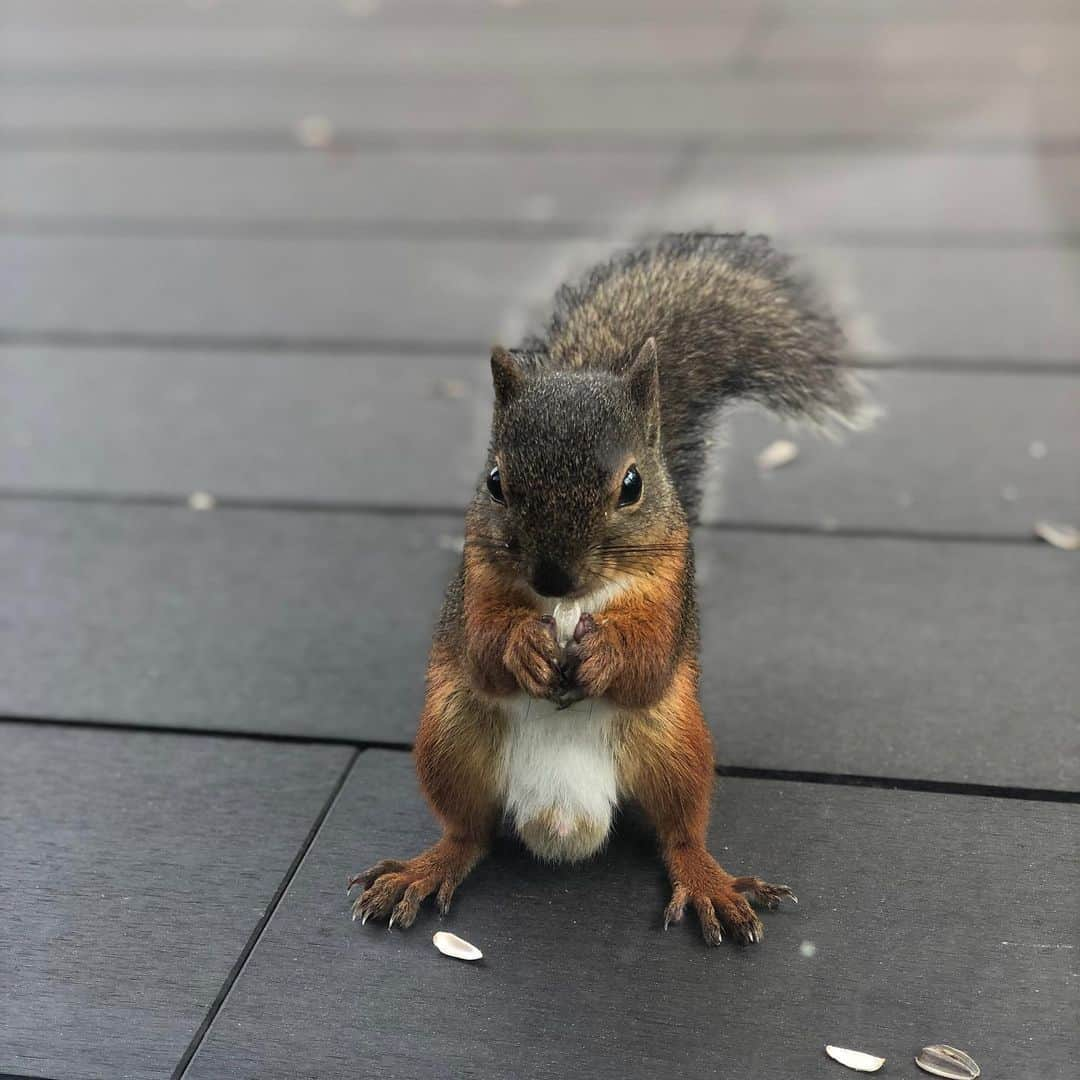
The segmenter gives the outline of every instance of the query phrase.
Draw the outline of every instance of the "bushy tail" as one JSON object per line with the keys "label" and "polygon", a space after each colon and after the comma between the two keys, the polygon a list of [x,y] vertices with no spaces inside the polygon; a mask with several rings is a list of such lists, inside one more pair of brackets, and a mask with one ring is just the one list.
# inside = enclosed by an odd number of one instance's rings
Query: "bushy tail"
{"label": "bushy tail", "polygon": [[707,430],[716,411],[726,400],[752,399],[785,416],[804,416],[821,424],[833,419],[855,423],[861,402],[858,386],[844,360],[844,339],[836,319],[817,301],[807,283],[791,273],[790,259],[775,252],[765,237],[695,233],[669,235],[593,269],[581,283],[563,287],[556,296],[555,311],[545,337],[528,343],[554,367],[623,370],[650,336],[656,338],[661,380],[661,435],[666,461],[688,514],[695,518],[700,499],[700,477],[705,460]]}

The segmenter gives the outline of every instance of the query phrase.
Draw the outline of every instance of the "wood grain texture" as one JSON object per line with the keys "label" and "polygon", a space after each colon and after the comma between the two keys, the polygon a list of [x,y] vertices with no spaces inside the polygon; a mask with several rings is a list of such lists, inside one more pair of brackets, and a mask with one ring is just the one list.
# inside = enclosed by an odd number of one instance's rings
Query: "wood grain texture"
{"label": "wood grain texture", "polygon": [[[235,511],[200,513],[182,509],[9,503],[0,508],[0,590],[14,616],[0,623],[0,651],[8,660],[0,712],[406,742],[414,736],[421,701],[424,664],[440,596],[454,564],[458,518]],[[703,702],[721,763],[1077,790],[1080,784],[1076,747],[1080,673],[1073,661],[1080,564],[1050,547],[702,532],[697,537],[704,661]]]}
{"label": "wood grain texture", "polygon": [[0,724],[0,849],[4,854],[0,951],[0,1071],[71,1078],[168,1078],[264,913],[350,758],[342,747],[282,747],[252,742]]}
{"label": "wood grain texture", "polygon": [[[149,335],[165,343],[172,337],[243,342],[420,343],[437,351],[454,344],[481,348],[496,340],[516,341],[549,307],[555,287],[621,246],[612,242],[466,238],[431,240],[412,237],[8,235],[0,236],[0,257],[7,268],[6,287],[0,293],[0,328],[6,335]],[[947,249],[903,246],[870,248],[829,246],[807,248],[803,263],[832,293],[846,292],[843,305],[856,319],[855,348],[870,357],[1077,364],[1080,318],[1073,283],[1080,270],[1080,247]]]}
{"label": "wood grain texture", "polygon": [[[470,499],[486,453],[491,408],[490,373],[484,355],[341,355],[28,348],[0,348],[0,489],[185,496],[206,489],[221,497],[355,501],[371,506],[454,507]],[[885,414],[872,431],[833,442],[804,429],[794,432],[760,411],[738,410],[714,434],[721,447],[707,476],[704,520],[1028,537],[1036,520],[1071,520],[1080,497],[1080,383],[1076,378],[884,372],[871,383],[870,392]],[[801,448],[796,464],[762,475],[754,458],[777,437],[793,437]]]}
{"label": "wood grain texture", "polygon": [[[660,931],[667,890],[651,838],[622,822],[619,837],[599,860],[574,869],[541,866],[507,842],[460,887],[451,914],[441,920],[427,909],[406,933],[351,922],[340,884],[347,872],[381,857],[411,853],[436,837],[406,758],[369,750],[362,758],[193,1063],[189,1077],[293,1077],[299,1060],[316,1076],[473,1077],[643,1077],[671,1073],[749,1080],[763,1076],[834,1077],[838,1068],[823,1055],[824,1042],[846,1043],[886,1055],[895,1071],[915,1070],[910,1059],[925,1042],[943,1040],[968,1048],[989,1076],[1062,1075],[1080,1048],[1072,1019],[1079,1003],[1072,971],[1077,919],[1070,893],[1077,880],[1071,854],[1078,807],[746,780],[724,782],[713,810],[712,848],[728,865],[792,883],[802,903],[766,916],[766,941],[756,948],[706,948],[691,924]],[[430,942],[435,928],[449,929],[480,947],[486,958],[472,967],[440,956]]]}

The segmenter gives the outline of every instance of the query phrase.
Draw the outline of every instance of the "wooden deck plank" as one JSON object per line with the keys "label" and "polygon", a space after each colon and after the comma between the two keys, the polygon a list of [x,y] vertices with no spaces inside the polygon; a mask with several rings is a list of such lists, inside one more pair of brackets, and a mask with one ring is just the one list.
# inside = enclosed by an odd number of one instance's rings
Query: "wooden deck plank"
{"label": "wooden deck plank", "polygon": [[[340,27],[443,23],[490,26],[527,26],[550,23],[575,25],[595,23],[654,22],[659,12],[671,22],[715,23],[762,10],[768,0],[665,0],[660,10],[656,0],[545,0],[530,3],[498,2],[491,0],[395,0],[385,3],[374,0],[237,0],[178,3],[173,0],[0,0],[0,13],[8,23],[22,27],[53,26],[109,26],[139,20],[147,25],[163,29],[190,28],[206,29],[269,24],[289,28],[325,25]],[[1032,0],[1034,7],[1059,5],[1066,0]],[[961,0],[969,5],[977,0]]]}
{"label": "wooden deck plank", "polygon": [[[870,432],[845,434],[838,440],[817,437],[811,430],[794,430],[760,410],[739,410],[721,436],[730,446],[708,478],[705,520],[744,523],[980,535],[1030,536],[1038,520],[1072,520],[1080,503],[1080,380],[1073,376],[1029,378],[1013,375],[894,372],[879,374],[868,390],[884,413]],[[755,457],[777,438],[794,439],[801,455],[791,466],[763,473]]]}
{"label": "wooden deck plank", "polygon": [[685,65],[719,72],[744,44],[750,18],[734,17],[702,25],[626,23],[583,25],[568,34],[562,26],[540,24],[527,27],[447,24],[383,26],[356,19],[352,24],[281,27],[257,22],[234,28],[227,26],[191,27],[162,34],[161,28],[138,21],[101,28],[59,26],[46,29],[7,29],[0,41],[0,63],[20,70],[82,68],[192,71],[200,67],[226,64],[235,77],[276,63],[309,70],[316,76],[328,70],[361,71],[368,77],[381,73],[400,79],[404,73],[424,78],[461,72],[498,76],[514,72],[549,77],[574,70],[592,73],[611,71],[672,72]]}
{"label": "wooden deck plank", "polygon": [[979,23],[989,21],[1016,23],[1025,15],[1030,22],[1047,21],[1071,22],[1077,13],[1071,0],[1031,0],[1019,8],[1013,0],[954,0],[946,6],[932,0],[799,0],[770,0],[770,10],[785,13],[790,18],[809,22],[823,19],[942,23],[955,22]]}
{"label": "wooden deck plank", "polygon": [[142,1078],[169,1077],[265,912],[348,762],[351,753],[343,747],[287,747],[247,741],[2,724],[0,732],[0,846],[4,853],[4,917],[0,926],[0,1071],[37,1076]]}
{"label": "wooden deck plank", "polygon": [[[7,347],[0,350],[0,491],[179,496],[202,490],[221,497],[453,508],[469,501],[486,453],[491,397],[486,357],[440,355],[233,353]],[[1016,376],[889,372],[880,374],[869,390],[885,414],[872,431],[831,442],[806,429],[794,432],[762,413],[741,409],[715,431],[724,446],[707,475],[704,521],[1029,537],[1037,520],[1072,520],[1080,497],[1080,380],[1070,374],[1025,380]],[[802,455],[792,467],[762,475],[754,457],[778,437],[794,437]]]}
{"label": "wooden deck plank", "polygon": [[544,0],[528,3],[494,3],[490,0],[395,0],[390,4],[371,0],[229,0],[223,3],[206,2],[178,3],[173,0],[1,0],[0,13],[7,24],[25,27],[60,25],[108,26],[139,19],[160,29],[227,27],[267,23],[284,27],[329,24],[339,26],[450,22],[458,24],[508,25],[655,22],[659,16],[672,23],[713,23],[749,13],[783,14],[787,19],[805,22],[861,20],[879,23],[956,23],[1015,22],[1074,21],[1075,7],[1070,0],[1028,0],[1020,12],[1014,0],[955,0],[944,6],[934,0],[773,0],[631,0]]}
{"label": "wooden deck plank", "polygon": [[[451,913],[441,920],[425,909],[414,929],[404,932],[351,922],[340,885],[346,874],[385,856],[405,857],[438,836],[404,756],[372,751],[362,755],[315,844],[190,1067],[191,1080],[225,1076],[294,1077],[298,1060],[314,1075],[337,1078],[362,1072],[408,1079],[432,1076],[564,1078],[582,1073],[608,1080],[668,1073],[748,1080],[764,1076],[835,1077],[839,1067],[822,1053],[828,1041],[885,1055],[888,1069],[914,1075],[913,1055],[928,1042],[946,1041],[970,1050],[987,1076],[1062,1075],[1079,1050],[1073,1017],[1079,1002],[1073,968],[1075,862],[1071,858],[1078,807],[750,780],[724,781],[713,808],[712,849],[736,872],[758,872],[796,887],[801,904],[766,916],[766,938],[759,947],[706,949],[693,922],[660,931],[667,891],[650,837],[628,826],[600,859],[576,868],[542,866],[506,843],[459,888]],[[439,928],[454,931],[484,950],[484,962],[470,967],[438,955],[430,937]]]}
{"label": "wooden deck plank", "polygon": [[386,148],[343,154],[298,154],[290,151],[193,153],[176,150],[112,152],[89,148],[5,153],[0,174],[0,220],[75,228],[175,224],[228,231],[250,224],[269,230],[348,230],[351,225],[422,232],[424,225],[460,233],[471,227],[567,225],[593,233],[639,221],[642,228],[700,227],[702,223],[788,236],[843,237],[940,243],[1028,241],[1080,234],[1080,153],[974,153],[871,150],[847,153],[717,151],[703,155],[670,191],[678,158],[675,151],[546,150],[539,147],[497,150]]}
{"label": "wooden deck plank", "polygon": [[[0,713],[401,742],[411,741],[417,722],[426,654],[441,594],[455,564],[462,521],[457,516],[324,514],[19,503],[0,504],[0,591],[12,616],[0,622],[0,646],[8,673],[0,690]],[[1075,790],[1080,786],[1080,762],[1075,753],[1080,671],[1073,662],[1080,563],[1043,545],[943,543],[703,531],[697,541],[703,632],[703,699],[721,763],[760,768],[798,769]]]}
{"label": "wooden deck plank", "polygon": [[[529,312],[546,313],[556,285],[613,251],[611,242],[525,238],[432,240],[407,237],[96,235],[7,234],[0,237],[0,259],[8,270],[0,299],[0,330],[10,340],[145,336],[167,345],[171,339],[248,344],[324,342],[372,346],[405,342],[438,351],[451,344],[481,348],[499,339],[514,343],[534,321]],[[809,250],[803,264],[833,291],[856,290],[844,298],[846,309],[873,317],[870,331],[854,322],[856,350],[872,357],[1077,364],[1080,310],[1075,301],[1075,281],[1080,273],[1080,247],[950,249],[906,247],[820,247]]]}
{"label": "wooden deck plank", "polygon": [[175,141],[228,148],[253,139],[294,144],[296,124],[309,114],[327,116],[344,142],[355,135],[438,138],[453,145],[484,137],[520,142],[535,138],[588,145],[634,140],[668,144],[688,136],[731,143],[820,147],[844,142],[985,148],[1050,139],[1076,140],[1080,133],[1074,88],[1064,81],[1039,82],[1026,76],[978,83],[944,79],[833,79],[826,76],[785,79],[648,76],[531,78],[460,75],[439,80],[366,78],[360,73],[329,73],[318,81],[283,70],[268,70],[263,79],[236,79],[226,66],[187,72],[172,80],[149,68],[132,78],[103,70],[79,80],[60,70],[54,80],[23,80],[10,73],[0,97],[0,140],[50,145],[140,140],[166,146]]}
{"label": "wooden deck plank", "polygon": [[258,154],[224,151],[210,155],[163,151],[116,153],[88,149],[5,154],[0,172],[0,217],[85,226],[95,221],[123,223],[166,222],[231,230],[253,222],[268,230],[304,228],[348,231],[350,223],[411,228],[420,233],[435,224],[458,231],[476,223],[540,228],[548,222],[576,223],[602,229],[630,216],[642,217],[668,185],[678,159],[676,151],[638,152],[572,151],[552,153],[532,150],[472,151],[398,149],[350,154],[299,154],[287,150]]}
{"label": "wooden deck plank", "polygon": [[1080,562],[1048,547],[703,533],[698,540],[703,662],[702,697],[715,734],[719,761],[739,765],[957,780],[1013,776],[1017,784],[1073,790],[1080,788],[1077,718],[1080,714],[1080,675],[1071,671],[1077,620],[1075,597],[1080,586]]}
{"label": "wooden deck plank", "polygon": [[387,506],[465,506],[485,458],[490,421],[490,373],[486,356],[265,354],[124,350],[69,350],[0,348],[0,490],[59,490],[121,494],[213,492],[216,496],[359,502]]}
{"label": "wooden deck plank", "polygon": [[1080,22],[1037,22],[1025,11],[1018,8],[1016,22],[949,21],[902,23],[865,20],[830,20],[811,22],[802,19],[780,23],[755,52],[755,60],[767,71],[783,78],[788,72],[826,71],[835,76],[921,77],[945,74],[964,79],[998,78],[1007,73],[1024,74],[1037,79],[1074,76],[1080,59]]}
{"label": "wooden deck plank", "polygon": [[995,238],[1075,235],[1080,226],[1080,154],[1043,154],[1030,150],[992,155],[939,151],[879,149],[860,153],[748,153],[732,150],[704,154],[658,211],[666,227],[698,227],[703,221],[772,234],[834,236],[861,234],[865,242],[921,238],[925,244],[993,243]]}

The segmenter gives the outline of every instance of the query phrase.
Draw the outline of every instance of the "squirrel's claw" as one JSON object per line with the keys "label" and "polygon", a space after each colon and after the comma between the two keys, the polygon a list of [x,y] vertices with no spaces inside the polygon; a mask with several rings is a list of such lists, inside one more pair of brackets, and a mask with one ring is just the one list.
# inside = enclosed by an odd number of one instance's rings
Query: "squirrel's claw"
{"label": "squirrel's claw", "polygon": [[399,860],[388,859],[383,860],[347,879],[347,896],[358,885],[365,889],[379,877],[385,874],[401,872],[407,864]]}
{"label": "squirrel's claw", "polygon": [[734,879],[732,886],[738,892],[749,894],[751,899],[769,910],[774,910],[780,906],[781,900],[788,899],[798,906],[799,900],[788,885],[776,885],[765,882],[755,877],[743,877]]}

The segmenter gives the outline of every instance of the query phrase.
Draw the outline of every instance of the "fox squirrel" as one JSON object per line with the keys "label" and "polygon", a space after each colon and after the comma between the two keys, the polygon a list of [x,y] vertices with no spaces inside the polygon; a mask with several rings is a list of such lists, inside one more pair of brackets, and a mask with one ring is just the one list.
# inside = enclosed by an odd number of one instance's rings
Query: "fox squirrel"
{"label": "fox squirrel", "polygon": [[708,423],[721,404],[735,398],[753,399],[781,414],[853,420],[861,399],[845,361],[842,331],[764,238],[738,235],[669,235],[596,268],[581,283],[560,289],[546,334],[511,352],[496,346],[491,356],[495,403],[489,455],[467,514],[462,565],[449,587],[431,653],[415,758],[422,787],[445,832],[433,847],[408,861],[384,860],[350,879],[348,888],[362,886],[352,917],[388,918],[391,926],[408,927],[432,892],[444,914],[458,885],[487,851],[504,817],[535,855],[553,861],[585,859],[604,846],[618,802],[636,800],[655,828],[673,888],[664,928],[692,904],[708,944],[760,942],[764,927],[747,898],[771,909],[793,895],[789,887],[726,872],[705,849],[715,760],[698,698],[698,633],[690,527],[698,512]]}

